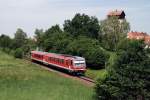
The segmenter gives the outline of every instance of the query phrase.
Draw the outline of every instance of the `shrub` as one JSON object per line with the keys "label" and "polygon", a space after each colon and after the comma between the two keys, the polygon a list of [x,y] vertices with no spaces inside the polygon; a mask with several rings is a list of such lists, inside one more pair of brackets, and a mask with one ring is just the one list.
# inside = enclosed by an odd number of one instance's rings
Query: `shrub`
{"label": "shrub", "polygon": [[17,58],[23,58],[23,50],[20,48],[19,48],[15,50],[14,53],[14,57]]}
{"label": "shrub", "polygon": [[105,67],[105,63],[107,62],[109,56],[105,53],[107,52],[105,52],[99,48],[94,48],[92,49],[87,52],[85,52],[84,56],[86,59],[88,65],[91,66],[93,67],[91,68],[97,69],[104,68]]}

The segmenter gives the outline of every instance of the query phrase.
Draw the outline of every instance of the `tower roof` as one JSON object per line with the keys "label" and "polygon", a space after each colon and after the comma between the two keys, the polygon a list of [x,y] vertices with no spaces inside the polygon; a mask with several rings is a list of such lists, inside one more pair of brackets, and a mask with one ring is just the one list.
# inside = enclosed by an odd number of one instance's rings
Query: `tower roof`
{"label": "tower roof", "polygon": [[121,16],[122,14],[126,15],[125,14],[123,10],[112,10],[114,11],[110,11],[107,16]]}

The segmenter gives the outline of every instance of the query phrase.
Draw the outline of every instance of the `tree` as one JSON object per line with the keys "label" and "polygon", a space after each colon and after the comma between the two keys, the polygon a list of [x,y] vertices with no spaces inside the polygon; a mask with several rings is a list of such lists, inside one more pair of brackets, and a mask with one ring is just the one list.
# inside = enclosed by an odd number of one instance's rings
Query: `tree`
{"label": "tree", "polygon": [[89,37],[96,38],[98,37],[100,28],[98,20],[96,17],[89,17],[88,15],[82,14],[82,15],[78,13],[79,14],[76,14],[72,20],[66,20],[64,24],[64,31],[65,31],[71,34],[75,37],[77,37],[81,35],[87,36]]}
{"label": "tree", "polygon": [[44,41],[44,50],[46,51],[58,53],[67,53],[67,47],[70,42],[72,42],[72,36],[71,38],[70,34],[66,33],[54,33],[56,34],[51,34],[51,36]]}
{"label": "tree", "polygon": [[121,23],[120,20],[119,21],[118,17],[111,17],[109,18],[108,18],[100,22],[100,28],[103,35],[103,36],[100,41],[102,41],[105,48],[114,51],[112,50],[116,50],[117,45],[121,39],[122,40],[124,38],[126,38],[128,31],[129,33],[130,28],[129,23],[125,20],[124,19]]}
{"label": "tree", "polygon": [[44,37],[43,39],[44,35],[43,29],[36,29],[35,32],[35,36],[37,48],[38,46],[41,50],[43,47]]}
{"label": "tree", "polygon": [[150,96],[150,72],[150,58],[146,52],[144,43],[143,42],[143,41],[132,40],[128,40],[126,39],[119,44],[117,51],[118,51],[117,56],[118,54],[117,58],[112,66],[108,67],[107,70],[109,74],[108,75],[104,80],[101,80],[99,79],[96,86],[96,99],[99,100],[149,100]]}
{"label": "tree", "polygon": [[10,37],[6,35],[2,34],[0,37],[0,48],[6,49],[4,48],[10,48],[11,47],[11,43],[12,41]]}
{"label": "tree", "polygon": [[53,26],[47,30],[45,32],[45,36],[48,37],[52,34],[61,33],[63,32],[59,26],[60,25],[55,25]]}
{"label": "tree", "polygon": [[22,47],[25,45],[27,39],[27,35],[22,29],[18,28],[15,34],[14,41],[14,49]]}
{"label": "tree", "polygon": [[99,43],[96,39],[92,39],[84,36],[81,36],[79,37],[70,43],[67,47],[68,53],[73,54],[71,55],[81,56],[85,58],[86,60],[87,65],[90,66],[92,67],[90,68],[103,68],[108,57],[106,53],[101,49]]}

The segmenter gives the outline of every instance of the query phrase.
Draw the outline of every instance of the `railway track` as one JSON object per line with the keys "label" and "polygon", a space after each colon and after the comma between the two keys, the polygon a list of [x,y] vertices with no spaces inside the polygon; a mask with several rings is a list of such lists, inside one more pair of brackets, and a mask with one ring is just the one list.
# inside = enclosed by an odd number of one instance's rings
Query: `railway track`
{"label": "railway track", "polygon": [[[68,73],[60,71],[60,70],[52,68],[51,66],[43,64],[44,63],[40,63],[32,62],[33,63],[48,71],[56,73],[60,75],[68,78],[72,78],[80,81],[85,84],[89,86],[94,86],[95,85],[95,81],[92,79],[88,77],[81,75],[83,76],[77,75],[79,76],[72,75]],[[31,62],[31,60],[30,59],[26,59],[26,60]]]}
{"label": "railway track", "polygon": [[79,78],[84,80],[95,84],[95,81],[92,79],[88,77],[84,76],[79,76]]}

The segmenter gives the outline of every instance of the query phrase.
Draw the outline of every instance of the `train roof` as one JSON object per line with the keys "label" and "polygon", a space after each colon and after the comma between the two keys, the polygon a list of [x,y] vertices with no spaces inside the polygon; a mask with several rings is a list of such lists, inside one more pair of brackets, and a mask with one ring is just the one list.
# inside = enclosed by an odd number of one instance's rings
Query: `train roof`
{"label": "train roof", "polygon": [[75,56],[64,54],[59,54],[62,56],[71,58],[78,59],[82,59],[80,60],[85,59],[83,57]]}
{"label": "train roof", "polygon": [[73,59],[78,60],[85,60],[85,58],[77,56],[75,56],[64,54],[51,53],[39,51],[31,51],[31,53],[34,53],[42,55],[51,55],[64,57]]}
{"label": "train roof", "polygon": [[47,52],[37,51],[31,51],[31,53],[34,53],[43,55],[47,54]]}
{"label": "train roof", "polygon": [[64,54],[51,53],[47,53],[47,55],[53,55],[61,57],[69,58],[74,59],[83,60],[85,58],[81,57],[75,56]]}

